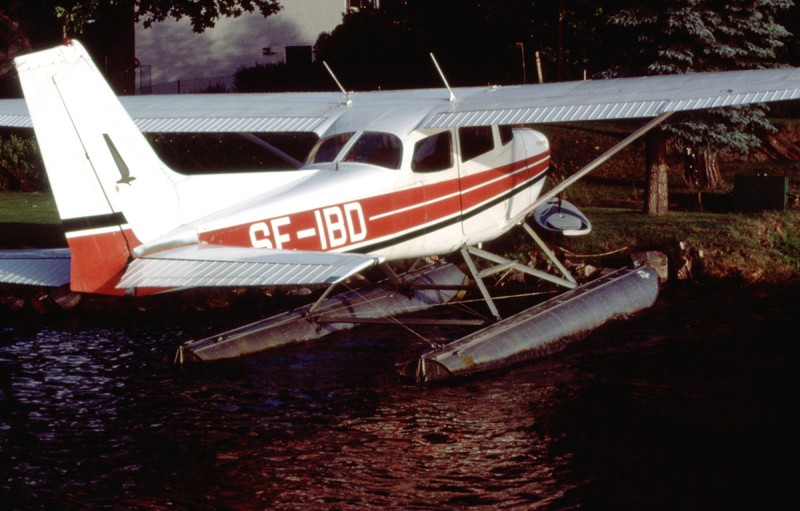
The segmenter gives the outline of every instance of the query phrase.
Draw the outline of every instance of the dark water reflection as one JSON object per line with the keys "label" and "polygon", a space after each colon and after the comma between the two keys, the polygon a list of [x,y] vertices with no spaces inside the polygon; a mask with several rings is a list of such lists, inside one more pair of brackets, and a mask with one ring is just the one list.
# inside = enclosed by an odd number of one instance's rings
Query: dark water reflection
{"label": "dark water reflection", "polygon": [[798,450],[797,430],[800,294],[797,290],[758,291],[686,289],[665,293],[655,308],[629,321],[609,326],[557,355],[498,374],[443,386],[419,387],[396,378],[394,365],[418,349],[404,332],[370,328],[344,334],[310,348],[279,351],[241,361],[180,370],[165,362],[180,339],[192,336],[197,326],[185,321],[178,325],[162,317],[119,324],[98,319],[48,320],[48,325],[6,325],[0,338],[0,509],[652,509],[798,509],[800,495],[796,482]]}

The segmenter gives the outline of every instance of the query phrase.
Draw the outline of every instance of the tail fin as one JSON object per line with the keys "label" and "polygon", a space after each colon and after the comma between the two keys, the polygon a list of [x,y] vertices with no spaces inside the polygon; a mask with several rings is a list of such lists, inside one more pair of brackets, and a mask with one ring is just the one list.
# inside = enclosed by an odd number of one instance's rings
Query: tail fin
{"label": "tail fin", "polygon": [[71,44],[19,57],[15,63],[56,203],[65,229],[72,256],[72,288],[77,291],[119,294],[114,286],[131,257],[131,250],[178,226],[180,222],[180,207],[175,186],[181,177],[167,168],[156,155],[80,44],[74,41]]}

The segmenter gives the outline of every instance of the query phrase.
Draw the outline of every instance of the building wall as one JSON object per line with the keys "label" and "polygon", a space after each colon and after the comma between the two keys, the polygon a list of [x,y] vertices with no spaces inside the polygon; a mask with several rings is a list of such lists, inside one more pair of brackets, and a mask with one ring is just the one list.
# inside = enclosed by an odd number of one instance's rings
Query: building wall
{"label": "building wall", "polygon": [[[215,85],[229,86],[232,75],[240,68],[261,64],[285,62],[286,46],[313,46],[320,33],[332,31],[341,22],[349,0],[291,0],[282,2],[283,9],[275,15],[265,18],[258,13],[247,14],[237,18],[222,18],[213,27],[200,34],[193,33],[188,20],[160,22],[146,29],[138,24],[135,36],[136,57],[141,64],[139,74],[143,79],[136,84],[144,89],[148,84],[153,86],[146,92],[189,92]],[[269,55],[264,55],[263,48],[270,48]],[[180,81],[180,91],[176,84]]]}

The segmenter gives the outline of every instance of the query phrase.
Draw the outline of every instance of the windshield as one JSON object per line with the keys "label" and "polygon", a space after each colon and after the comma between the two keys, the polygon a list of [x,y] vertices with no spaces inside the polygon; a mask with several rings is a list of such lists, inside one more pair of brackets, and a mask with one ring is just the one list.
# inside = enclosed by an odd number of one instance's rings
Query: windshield
{"label": "windshield", "polygon": [[307,160],[307,164],[333,162],[336,157],[352,136],[352,132],[335,135],[319,140],[309,155]]}
{"label": "windshield", "polygon": [[353,145],[345,156],[343,161],[365,163],[379,166],[391,169],[399,169],[402,157],[402,144],[399,138],[393,134],[377,132],[364,132]]}

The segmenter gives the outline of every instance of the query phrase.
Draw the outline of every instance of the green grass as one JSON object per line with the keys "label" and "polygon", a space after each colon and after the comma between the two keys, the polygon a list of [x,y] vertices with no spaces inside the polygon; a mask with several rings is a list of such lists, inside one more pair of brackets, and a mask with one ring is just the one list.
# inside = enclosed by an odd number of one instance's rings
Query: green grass
{"label": "green grass", "polygon": [[800,282],[800,211],[758,213],[754,214],[679,212],[672,212],[663,217],[653,217],[645,215],[636,210],[591,207],[583,209],[594,225],[591,235],[579,238],[564,238],[552,241],[561,253],[574,254],[593,264],[607,264],[612,266],[624,263],[632,252],[646,250],[659,250],[674,256],[680,252],[680,242],[703,254],[704,276],[714,279],[753,282]]}
{"label": "green grass", "polygon": [[52,194],[51,193],[0,193],[0,222],[5,223],[53,224],[61,224]]}
{"label": "green grass", "polygon": [[48,193],[0,193],[0,248],[57,247],[66,246],[62,227],[52,194]]}

